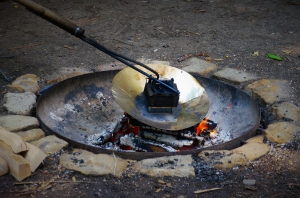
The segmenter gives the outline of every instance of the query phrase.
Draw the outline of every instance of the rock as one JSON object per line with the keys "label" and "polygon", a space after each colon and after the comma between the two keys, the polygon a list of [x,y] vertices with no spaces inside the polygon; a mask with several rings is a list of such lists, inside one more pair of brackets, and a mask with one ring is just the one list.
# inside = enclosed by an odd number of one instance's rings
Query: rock
{"label": "rock", "polygon": [[273,142],[280,143],[288,143],[293,140],[295,135],[296,135],[296,132],[300,133],[300,127],[288,122],[278,122],[268,125],[267,129],[264,130],[264,133],[269,140]]}
{"label": "rock", "polygon": [[259,102],[264,105],[267,104],[273,104],[273,103],[281,101],[290,97],[291,93],[288,81],[287,80],[267,79],[262,79],[249,84],[246,88],[246,90],[252,91],[251,92],[254,98],[259,99]]}
{"label": "rock", "polygon": [[140,172],[140,173],[155,177],[173,176],[174,177],[186,177],[195,176],[195,172],[192,166],[191,167],[192,159],[191,155],[179,155],[177,156],[171,156],[163,157],[148,159],[143,160],[138,162],[133,165],[133,170]]}
{"label": "rock", "polygon": [[20,93],[22,90],[23,87],[24,91],[24,92],[28,92],[37,93],[37,92],[40,88],[38,84],[38,81],[41,79],[34,74],[27,74],[19,77],[14,81],[13,81],[11,85],[7,85],[6,88],[7,88],[9,92],[15,92]]}
{"label": "rock", "polygon": [[205,76],[214,71],[218,68],[217,65],[197,58],[195,57],[193,57],[189,59],[187,65],[181,69],[187,72],[194,73],[204,76]]}
{"label": "rock", "polygon": [[293,104],[288,102],[284,102],[280,104],[275,104],[272,106],[272,110],[274,114],[276,114],[277,119],[287,118],[292,120],[295,121],[300,121],[300,108]]}
{"label": "rock", "polygon": [[128,163],[127,161],[119,158],[104,154],[95,154],[91,152],[85,150],[79,149],[74,149],[72,153],[71,154],[65,153],[64,154],[60,156],[60,165],[68,169],[78,171],[86,175],[93,175],[95,176],[111,174],[120,177],[127,167]]}
{"label": "rock", "polygon": [[137,59],[137,61],[147,65],[148,64],[152,64],[163,65],[170,66],[170,63],[167,61],[151,60],[153,59],[139,58],[141,59]]}
{"label": "rock", "polygon": [[254,161],[258,159],[266,154],[270,151],[270,146],[266,144],[254,142],[250,142],[243,145],[242,146],[232,150],[233,153],[237,153],[242,154],[246,157],[247,160]]}
{"label": "rock", "polygon": [[38,128],[39,124],[39,121],[34,117],[19,115],[7,115],[5,116],[0,116],[0,126],[1,126],[9,131],[14,132],[29,130],[31,129]]}
{"label": "rock", "polygon": [[25,88],[24,90],[23,86],[17,84],[11,85],[13,84],[9,85],[6,85],[6,89],[10,92],[15,93],[24,93],[25,92]]}
{"label": "rock", "polygon": [[62,149],[63,148],[68,146],[68,142],[65,141],[56,137],[55,135],[51,135],[32,142],[30,143],[34,145],[43,151],[44,153],[48,154],[52,154]]}
{"label": "rock", "polygon": [[244,179],[243,182],[244,185],[251,186],[255,185],[256,181],[255,179]]}
{"label": "rock", "polygon": [[256,75],[238,70],[231,68],[226,68],[214,73],[213,77],[226,82],[237,84],[239,84],[253,80],[259,79],[258,78]]}
{"label": "rock", "polygon": [[211,151],[206,150],[198,154],[198,156],[201,156],[206,162],[212,166],[213,166],[218,169],[227,170],[225,169],[230,169],[238,165],[247,165],[249,164],[247,159],[246,159],[244,155],[237,153],[233,153],[232,151],[226,150],[209,150]]}
{"label": "rock", "polygon": [[30,92],[27,92],[23,93],[8,93],[4,95],[4,106],[8,112],[8,113],[20,115],[31,115],[35,104],[36,102],[36,95]]}
{"label": "rock", "polygon": [[29,142],[35,141],[40,139],[46,136],[45,135],[45,134],[42,129],[33,129],[29,130],[15,133],[20,136],[21,136],[24,141]]}
{"label": "rock", "polygon": [[259,135],[255,136],[247,140],[246,143],[250,143],[254,142],[259,143],[263,143],[264,137],[263,135]]}

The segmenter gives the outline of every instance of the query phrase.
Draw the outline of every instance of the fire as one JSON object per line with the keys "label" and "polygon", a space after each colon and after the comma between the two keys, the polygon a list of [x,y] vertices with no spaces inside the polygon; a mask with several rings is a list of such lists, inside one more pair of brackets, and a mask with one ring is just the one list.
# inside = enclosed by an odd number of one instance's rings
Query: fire
{"label": "fire", "polygon": [[210,138],[213,138],[211,139],[215,138],[216,134],[217,136],[217,132],[215,128],[214,130],[210,132]]}
{"label": "fire", "polygon": [[208,127],[207,122],[209,119],[208,118],[204,118],[199,124],[197,128],[196,129],[196,134],[197,136],[201,134],[200,133],[204,131],[204,130],[208,130]]}
{"label": "fire", "polygon": [[207,119],[209,118],[204,118],[199,124],[196,128],[196,134],[197,136],[201,134],[203,131],[207,131],[216,133],[215,127],[216,129],[217,124],[211,120]]}

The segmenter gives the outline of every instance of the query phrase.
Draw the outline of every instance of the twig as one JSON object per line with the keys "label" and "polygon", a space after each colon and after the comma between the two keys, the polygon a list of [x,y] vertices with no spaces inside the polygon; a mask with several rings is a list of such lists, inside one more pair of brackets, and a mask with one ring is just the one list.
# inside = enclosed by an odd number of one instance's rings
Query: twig
{"label": "twig", "polygon": [[117,160],[115,154],[113,152],[113,156],[115,160],[114,169],[114,176],[116,172]]}
{"label": "twig", "polygon": [[0,68],[0,72],[5,79],[6,81],[11,82],[9,78],[8,78],[4,73]]}
{"label": "twig", "polygon": [[288,186],[299,186],[300,184],[290,183],[289,182]]}
{"label": "twig", "polygon": [[179,57],[177,61],[180,62],[181,62],[192,57],[192,56],[193,55],[189,54],[184,56],[180,58]]}
{"label": "twig", "polygon": [[96,183],[98,182],[84,181],[50,181],[46,182],[15,182],[12,184],[17,185],[22,185],[37,184],[52,183]]}
{"label": "twig", "polygon": [[213,191],[223,189],[221,188],[212,188],[210,189],[200,190],[194,191],[194,194],[200,194],[201,193]]}
{"label": "twig", "polygon": [[276,197],[283,194],[284,193],[281,193],[273,195],[272,194],[271,198]]}
{"label": "twig", "polygon": [[193,31],[186,30],[187,32],[197,35],[201,36],[201,34],[196,32],[191,32]]}
{"label": "twig", "polygon": [[27,45],[23,46],[19,46],[8,48],[10,50],[20,49],[24,48],[28,48],[40,45],[41,45],[45,42],[38,42],[36,43],[31,43]]}

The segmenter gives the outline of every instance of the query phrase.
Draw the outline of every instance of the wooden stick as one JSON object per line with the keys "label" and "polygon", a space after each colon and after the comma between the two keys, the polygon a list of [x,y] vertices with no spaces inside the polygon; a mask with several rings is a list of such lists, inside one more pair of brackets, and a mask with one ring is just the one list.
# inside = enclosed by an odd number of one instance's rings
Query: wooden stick
{"label": "wooden stick", "polygon": [[10,132],[4,128],[0,126],[0,140],[4,141],[4,142],[10,146],[11,146],[12,150],[16,153],[23,152],[21,151],[26,151],[28,150],[27,146],[21,137],[14,133]]}
{"label": "wooden stick", "polygon": [[47,156],[44,152],[35,146],[29,143],[26,143],[26,144],[29,149],[28,152],[27,150],[23,156],[30,164],[30,169],[33,173],[40,164]]}
{"label": "wooden stick", "polygon": [[194,191],[194,194],[200,194],[201,193],[213,191],[223,189],[221,188],[210,188],[212,189],[207,189]]}
{"label": "wooden stick", "polygon": [[31,175],[30,166],[28,161],[24,159],[21,155],[15,154],[11,147],[7,144],[4,142],[0,140],[0,157],[4,159],[7,163],[10,171],[13,176],[19,181],[20,181]]}
{"label": "wooden stick", "polygon": [[1,176],[9,172],[7,163],[6,162],[3,158],[0,157],[0,176]]}

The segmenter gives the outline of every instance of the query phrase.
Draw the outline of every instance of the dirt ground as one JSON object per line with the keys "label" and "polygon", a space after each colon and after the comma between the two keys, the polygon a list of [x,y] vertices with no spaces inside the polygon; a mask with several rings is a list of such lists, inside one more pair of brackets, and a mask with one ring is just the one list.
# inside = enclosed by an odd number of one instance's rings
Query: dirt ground
{"label": "dirt ground", "polygon": [[[300,106],[300,0],[285,0],[281,1],[271,0],[262,1],[256,0],[210,0],[161,0],[143,1],[105,0],[91,1],[38,0],[38,3],[58,13],[86,30],[86,35],[94,38],[103,45],[120,53],[136,59],[143,58],[169,61],[171,65],[180,68],[186,65],[184,61],[178,63],[178,59],[185,55],[206,52],[220,69],[230,67],[256,74],[262,78],[286,79],[290,81],[293,92],[290,102]],[[0,191],[1,197],[153,197],[234,197],[300,197],[300,155],[297,141],[293,146],[279,147],[273,147],[271,152],[248,167],[240,167],[232,171],[230,179],[224,182],[214,183],[200,181],[195,178],[151,178],[145,175],[133,174],[130,170],[120,178],[112,176],[87,176],[58,167],[58,155],[49,156],[41,167],[29,178],[23,182],[34,182],[21,185],[14,185],[15,180],[10,174],[0,177]],[[41,86],[62,67],[71,67],[86,68],[92,71],[100,65],[115,61],[101,52],[62,30],[29,12],[22,6],[7,0],[0,0],[0,69],[12,80],[23,74],[33,73],[41,78]],[[246,189],[241,181],[246,178],[256,179],[256,189]],[[216,186],[223,189],[196,195],[195,190],[215,188]],[[1,98],[8,83],[0,74]],[[280,56],[284,59],[280,61],[271,60],[267,57],[266,53],[272,53]],[[159,183],[159,179],[171,184],[167,186]],[[47,182],[51,180],[64,182]],[[258,56],[252,55],[258,51]],[[46,184],[37,183],[42,181]]]}

